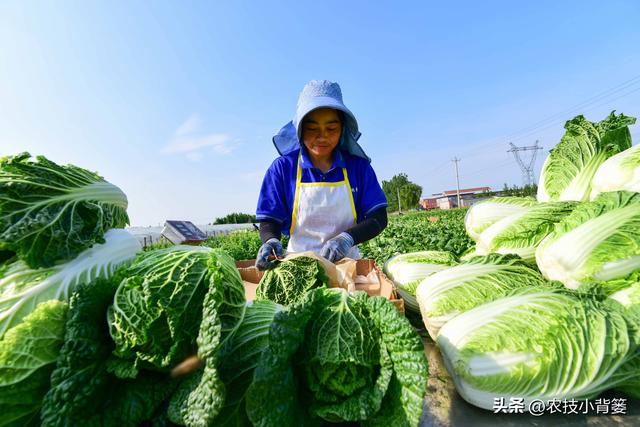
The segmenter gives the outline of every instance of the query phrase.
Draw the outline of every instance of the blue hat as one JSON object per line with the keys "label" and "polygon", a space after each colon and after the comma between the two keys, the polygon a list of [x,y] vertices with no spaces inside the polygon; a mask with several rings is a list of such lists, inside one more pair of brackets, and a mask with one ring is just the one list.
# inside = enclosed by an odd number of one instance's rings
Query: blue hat
{"label": "blue hat", "polygon": [[371,161],[357,142],[361,134],[358,130],[358,125],[354,115],[344,104],[340,87],[337,83],[326,80],[311,80],[303,89],[299,97],[295,116],[293,120],[286,124],[273,138],[273,142],[280,155],[285,155],[299,148],[302,132],[301,123],[305,115],[318,108],[332,108],[344,112],[344,121],[340,141],[338,146],[348,153]]}

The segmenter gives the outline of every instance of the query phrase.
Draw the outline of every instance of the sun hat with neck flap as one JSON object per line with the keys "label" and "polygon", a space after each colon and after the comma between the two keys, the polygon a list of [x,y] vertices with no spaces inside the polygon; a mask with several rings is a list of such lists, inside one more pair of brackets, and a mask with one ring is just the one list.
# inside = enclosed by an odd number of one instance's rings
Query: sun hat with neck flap
{"label": "sun hat with neck flap", "polygon": [[361,134],[358,130],[358,125],[354,115],[344,104],[341,89],[338,83],[325,80],[313,80],[306,84],[299,96],[295,115],[293,120],[286,124],[273,138],[273,142],[280,155],[286,155],[300,148],[300,142],[302,138],[302,121],[305,115],[318,108],[331,108],[343,112],[344,120],[342,131],[338,148],[351,154],[365,159],[370,162],[369,158],[357,142]]}

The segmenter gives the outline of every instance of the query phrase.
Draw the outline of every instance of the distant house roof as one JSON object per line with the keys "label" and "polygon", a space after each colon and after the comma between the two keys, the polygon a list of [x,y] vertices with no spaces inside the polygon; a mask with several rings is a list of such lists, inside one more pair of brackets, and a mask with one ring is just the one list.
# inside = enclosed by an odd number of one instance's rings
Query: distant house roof
{"label": "distant house roof", "polygon": [[[486,192],[491,191],[490,187],[474,187],[476,188],[460,189],[460,194],[471,194],[482,193]],[[432,195],[438,197],[446,196],[450,196],[457,195],[457,190],[448,190],[441,193],[434,194]]]}

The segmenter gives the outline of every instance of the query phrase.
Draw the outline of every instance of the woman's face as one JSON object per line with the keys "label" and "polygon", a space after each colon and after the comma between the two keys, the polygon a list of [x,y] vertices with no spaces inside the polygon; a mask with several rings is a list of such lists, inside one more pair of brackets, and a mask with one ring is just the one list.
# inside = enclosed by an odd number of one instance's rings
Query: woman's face
{"label": "woman's face", "polygon": [[329,108],[321,108],[308,113],[304,118],[302,124],[302,138],[305,145],[312,157],[323,158],[330,156],[333,150],[338,144],[340,139],[342,124],[337,110]]}

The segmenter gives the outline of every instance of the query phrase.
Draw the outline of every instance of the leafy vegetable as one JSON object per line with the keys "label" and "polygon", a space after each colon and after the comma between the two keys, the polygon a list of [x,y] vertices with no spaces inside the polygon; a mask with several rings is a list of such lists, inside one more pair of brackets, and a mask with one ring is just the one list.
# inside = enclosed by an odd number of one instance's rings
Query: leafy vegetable
{"label": "leafy vegetable", "polygon": [[374,259],[378,265],[384,265],[388,259],[395,255],[413,252],[432,250],[451,252],[454,256],[458,256],[467,251],[474,243],[466,234],[463,219],[467,209],[452,209],[450,210],[437,210],[426,212],[414,212],[399,216],[392,215],[389,219],[389,224],[381,234],[375,238],[359,245],[362,257]]}
{"label": "leafy vegetable", "polygon": [[32,160],[29,152],[0,159],[0,250],[12,251],[31,268],[50,267],[61,261],[68,261],[96,243],[104,243],[104,233],[111,228],[123,228],[129,221],[126,211],[128,199],[119,188],[107,182],[96,174],[72,165],[60,166],[42,156]]}
{"label": "leafy vegetable", "polygon": [[516,289],[527,286],[543,286],[545,282],[541,275],[518,257],[513,255],[504,255],[492,254],[487,256],[476,257],[466,262],[434,274],[424,279],[420,284],[416,292],[418,302],[425,326],[431,337],[435,339],[441,327],[456,316],[473,308],[502,297]]}
{"label": "leafy vegetable", "polygon": [[577,288],[583,283],[594,280],[599,281],[607,281],[624,277],[640,269],[640,193],[622,192],[609,192],[600,194],[594,201],[581,204],[569,215],[556,225],[554,230],[539,246],[536,251],[537,265],[544,276],[551,280],[557,280],[572,288]]}
{"label": "leafy vegetable", "polygon": [[591,184],[592,188],[591,199],[594,199],[600,192],[618,191],[622,190],[636,192],[640,192],[640,145],[636,145],[617,154],[609,158],[599,167],[594,176]]}
{"label": "leafy vegetable", "polygon": [[624,113],[616,116],[613,111],[607,118],[597,123],[588,122],[581,114],[566,122],[565,126],[566,132],[559,143],[552,149],[543,166],[538,186],[537,198],[539,202],[565,200],[588,201],[591,191],[591,182],[598,168],[610,157],[631,147],[631,136],[627,126],[635,123],[636,118],[624,116]]}
{"label": "leafy vegetable", "polygon": [[131,265],[123,271],[118,273],[121,280],[114,297],[113,305],[108,310],[110,334],[116,344],[114,355],[129,362],[112,367],[119,377],[135,377],[139,368],[153,368],[167,371],[196,351],[196,340],[202,318],[202,306],[216,262],[216,251],[208,248],[187,246],[176,246],[170,248],[141,253]]}
{"label": "leafy vegetable", "polygon": [[464,220],[467,233],[473,240],[477,241],[484,230],[502,219],[512,215],[525,212],[537,203],[535,199],[530,197],[493,197],[491,199],[474,204],[467,212]]}
{"label": "leafy vegetable", "polygon": [[135,258],[141,247],[137,239],[125,230],[117,229],[111,229],[105,235],[105,242],[94,246],[84,251],[74,259],[66,263],[43,269],[31,269],[22,261],[17,261],[6,266],[0,274],[0,337],[10,328],[18,324],[42,302],[54,299],[66,301],[77,286],[82,283],[89,283],[99,277],[105,278],[110,277],[119,266]]}
{"label": "leafy vegetable", "polygon": [[346,421],[360,421],[366,424],[402,426],[417,425],[420,418],[427,379],[427,365],[421,341],[406,319],[400,315],[392,303],[382,297],[368,297],[363,291],[350,295],[342,289],[321,289],[309,291],[301,301],[276,314],[269,333],[269,345],[260,357],[246,400],[249,419],[256,426],[292,426],[317,425],[321,419],[333,422]]}
{"label": "leafy vegetable", "polygon": [[312,258],[302,256],[279,262],[277,261],[277,266],[265,272],[256,290],[256,299],[265,299],[270,300],[279,304],[286,305],[299,301],[309,290],[320,287],[327,287],[329,280],[323,268],[318,261]]}
{"label": "leafy vegetable", "polygon": [[150,420],[155,411],[173,390],[174,385],[166,375],[143,371],[135,380],[121,380],[108,372],[107,361],[115,345],[109,336],[106,320],[106,311],[113,298],[117,285],[107,280],[99,279],[92,283],[80,285],[70,300],[69,319],[66,324],[64,342],[51,377],[51,388],[44,398],[41,416],[42,424],[46,426],[66,426],[75,425],[107,427],[112,426],[136,426],[146,420]]}
{"label": "leafy vegetable", "polygon": [[500,220],[484,230],[477,240],[476,251],[477,255],[488,255],[489,253],[516,254],[528,262],[535,263],[535,250],[542,240],[553,231],[554,225],[571,212],[577,206],[578,202],[565,201],[567,202],[551,202],[538,204],[525,211],[511,215]]}
{"label": "leafy vegetable", "polygon": [[245,305],[244,286],[232,258],[222,251],[214,250],[210,255],[208,266],[211,272],[206,296],[202,305],[202,319],[197,340],[199,358],[204,361],[204,368],[197,372],[185,381],[173,397],[169,410],[170,419],[179,424],[191,426],[207,426],[214,425],[214,421],[225,404],[226,388],[222,380],[219,366],[221,362],[221,349],[225,347],[242,321],[246,309]]}
{"label": "leafy vegetable", "polygon": [[246,412],[246,393],[253,379],[254,370],[258,363],[261,354],[269,343],[269,329],[274,316],[283,307],[270,301],[266,300],[249,302],[244,317],[228,344],[221,351],[219,371],[221,379],[225,386],[226,396],[224,405],[211,424],[217,427],[232,426],[247,426],[251,425]]}
{"label": "leafy vegetable", "polygon": [[494,398],[516,396],[524,398],[525,409],[533,399],[547,400],[556,399],[582,399],[594,397],[604,390],[614,387],[633,377],[631,370],[618,369],[635,356],[638,344],[633,327],[628,323],[619,304],[578,295],[562,289],[527,288],[511,295],[483,305],[457,316],[442,327],[437,339],[446,366],[453,378],[459,393],[470,403],[485,409],[493,409]]}
{"label": "leafy vegetable", "polygon": [[49,388],[49,377],[55,366],[55,362],[60,348],[63,342],[64,328],[67,312],[67,303],[59,301],[47,301],[37,306],[35,310],[25,317],[23,322],[9,330],[0,342],[0,426],[13,425],[19,426],[36,424],[43,397]]}
{"label": "leafy vegetable", "polygon": [[418,284],[426,277],[434,273],[445,269],[458,263],[456,259],[451,253],[442,251],[423,251],[398,255],[393,257],[386,262],[383,268],[384,273],[396,284],[398,292],[405,301],[407,308],[414,311],[419,312],[419,307],[415,295]]}

